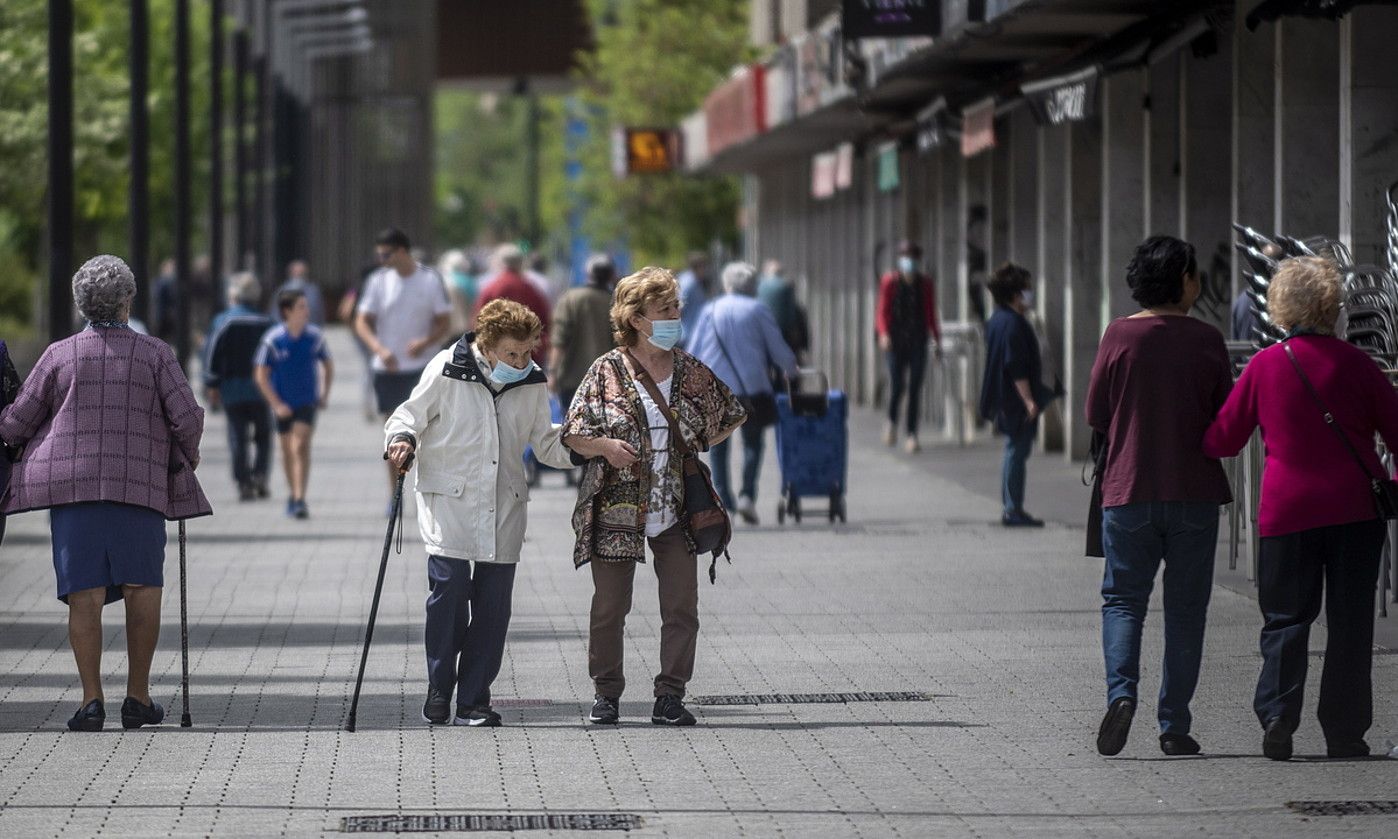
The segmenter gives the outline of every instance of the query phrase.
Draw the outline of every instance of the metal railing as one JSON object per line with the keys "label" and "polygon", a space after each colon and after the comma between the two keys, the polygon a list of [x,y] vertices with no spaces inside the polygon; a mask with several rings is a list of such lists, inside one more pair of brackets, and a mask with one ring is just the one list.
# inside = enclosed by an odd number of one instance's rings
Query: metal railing
{"label": "metal railing", "polygon": [[984,361],[983,339],[980,325],[969,322],[950,322],[942,324],[941,361],[929,360],[922,394],[921,409],[927,428],[940,428],[944,438],[965,445],[972,441],[978,421],[976,416],[979,384],[983,375]]}

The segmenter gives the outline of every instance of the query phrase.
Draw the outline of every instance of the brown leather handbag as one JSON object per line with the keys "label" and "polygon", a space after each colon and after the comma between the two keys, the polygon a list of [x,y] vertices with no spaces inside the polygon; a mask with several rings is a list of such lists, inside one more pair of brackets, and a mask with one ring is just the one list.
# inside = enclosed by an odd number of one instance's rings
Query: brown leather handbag
{"label": "brown leather handbag", "polygon": [[671,448],[681,457],[681,470],[684,492],[682,515],[686,529],[695,545],[697,555],[712,553],[709,575],[712,584],[716,579],[716,562],[721,554],[731,563],[726,551],[732,535],[731,521],[714,487],[708,466],[701,461],[697,454],[684,438],[676,418],[652,377],[628,349],[626,354],[631,364],[634,378],[639,382],[667,420],[670,430]]}

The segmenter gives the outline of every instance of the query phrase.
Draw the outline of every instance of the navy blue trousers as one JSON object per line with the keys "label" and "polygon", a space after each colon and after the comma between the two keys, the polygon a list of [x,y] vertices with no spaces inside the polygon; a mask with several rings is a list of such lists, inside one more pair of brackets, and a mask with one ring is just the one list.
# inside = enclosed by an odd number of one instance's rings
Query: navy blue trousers
{"label": "navy blue trousers", "polygon": [[490,687],[500,670],[509,622],[516,565],[476,562],[428,556],[428,572],[430,591],[426,604],[425,643],[429,683],[443,695],[450,698],[455,690],[457,707],[490,706]]}

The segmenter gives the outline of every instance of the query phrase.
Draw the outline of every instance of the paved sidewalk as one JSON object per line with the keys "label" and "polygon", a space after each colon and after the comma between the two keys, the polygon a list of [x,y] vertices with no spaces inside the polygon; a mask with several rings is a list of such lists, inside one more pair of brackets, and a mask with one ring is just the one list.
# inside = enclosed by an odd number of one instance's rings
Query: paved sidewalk
{"label": "paved sidewalk", "polygon": [[[364,815],[635,814],[645,836],[1274,836],[1395,835],[1398,816],[1302,817],[1284,806],[1298,800],[1398,799],[1398,761],[1264,761],[1249,701],[1257,669],[1255,604],[1239,594],[1216,588],[1196,719],[1205,758],[1165,759],[1156,747],[1151,696],[1158,684],[1159,624],[1153,613],[1146,636],[1144,702],[1131,743],[1118,759],[1099,758],[1092,745],[1103,702],[1099,645],[1099,562],[1081,558],[1081,531],[1056,523],[1041,532],[1003,532],[984,497],[876,443],[870,414],[855,417],[848,523],[742,528],[715,587],[702,582],[702,633],[693,695],[912,691],[930,694],[928,701],[693,706],[700,725],[680,731],[650,726],[648,679],[657,663],[659,627],[654,576],[642,569],[628,631],[629,691],[619,730],[587,727],[586,625],[591,579],[569,562],[571,493],[554,473],[535,492],[505,666],[495,688],[505,729],[428,728],[418,719],[425,679],[421,640],[426,565],[413,526],[391,562],[356,735],[341,732],[383,537],[386,494],[378,431],[362,419],[352,381],[359,363],[344,332],[331,336],[342,380],[316,437],[308,522],[282,518],[282,491],[272,501],[238,505],[230,487],[221,416],[210,417],[201,474],[218,514],[190,524],[190,637],[195,727],[74,735],[62,730],[80,695],[53,582],[44,515],[14,517],[0,556],[0,836],[307,835],[338,832],[341,818]],[[179,649],[176,557],[171,527],[165,630],[157,657],[155,694],[178,720]],[[1398,657],[1376,657],[1377,717],[1370,742],[1398,739]],[[114,712],[125,667],[119,607],[109,610],[108,698]],[[1324,753],[1311,702],[1296,746],[1303,757]],[[759,506],[767,519],[775,508],[776,464],[768,462]]]}

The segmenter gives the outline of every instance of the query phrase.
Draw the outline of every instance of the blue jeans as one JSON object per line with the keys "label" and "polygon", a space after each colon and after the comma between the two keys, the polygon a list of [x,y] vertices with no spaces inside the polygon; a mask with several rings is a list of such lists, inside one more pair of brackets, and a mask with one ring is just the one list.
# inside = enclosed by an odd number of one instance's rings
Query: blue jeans
{"label": "blue jeans", "polygon": [[1015,434],[1007,435],[1002,466],[1002,499],[1005,516],[1011,516],[1024,513],[1024,505],[1026,474],[1026,462],[1032,452],[1037,433],[1037,422],[1027,423]]}
{"label": "blue jeans", "polygon": [[1145,502],[1103,509],[1103,543],[1106,555],[1102,594],[1102,636],[1109,704],[1121,698],[1137,699],[1142,629],[1157,570],[1163,559],[1164,651],[1158,713],[1161,732],[1187,734],[1193,721],[1188,707],[1196,689],[1202,657],[1207,607],[1210,600],[1219,521],[1219,505],[1215,502]]}
{"label": "blue jeans", "polygon": [[[764,452],[764,441],[765,429],[744,424],[737,433],[741,435],[743,459],[741,495],[755,501],[757,483]],[[735,509],[730,487],[729,466],[729,439],[712,446],[710,450],[710,467],[716,490],[726,509]]]}

